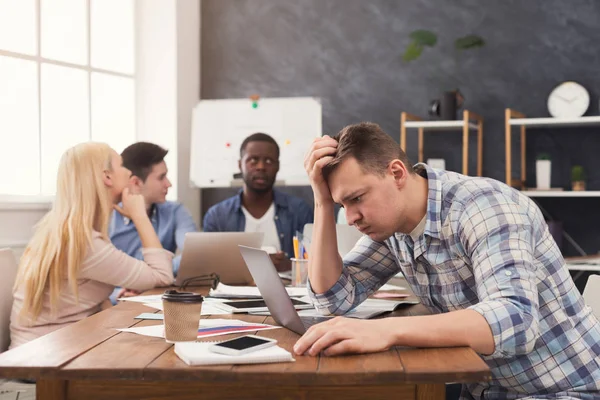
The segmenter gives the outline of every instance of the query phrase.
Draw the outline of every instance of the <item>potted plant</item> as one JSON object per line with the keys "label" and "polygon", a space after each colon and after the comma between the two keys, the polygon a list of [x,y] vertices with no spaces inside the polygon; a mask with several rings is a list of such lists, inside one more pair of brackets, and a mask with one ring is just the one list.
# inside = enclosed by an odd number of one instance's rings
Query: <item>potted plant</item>
{"label": "potted plant", "polygon": [[[432,100],[429,107],[429,113],[432,117],[439,118],[443,120],[457,120],[457,112],[464,102],[464,97],[457,87],[452,90],[446,90],[442,95],[441,99]],[[410,62],[419,58],[426,47],[434,47],[438,41],[437,34],[428,30],[415,30],[409,34],[410,41],[404,52],[402,58],[404,62]],[[455,65],[458,65],[458,53],[464,51],[485,46],[485,41],[478,35],[471,34],[456,39],[454,42],[454,48],[458,51],[452,54],[455,55]]]}
{"label": "potted plant", "polygon": [[[425,47],[434,47],[437,42],[437,35],[431,31],[425,30],[416,30],[410,33],[409,37],[411,40],[403,55],[403,61],[408,62],[418,59],[423,51]],[[454,42],[455,49],[461,51],[482,47],[485,45],[485,41],[478,35],[471,34],[463,37],[457,38]]]}
{"label": "potted plant", "polygon": [[580,165],[574,165],[571,170],[571,175],[572,191],[582,191],[586,190],[586,186],[585,181],[586,177],[584,168]]}
{"label": "potted plant", "polygon": [[537,155],[536,162],[536,186],[538,190],[550,190],[551,174],[551,161],[549,155],[545,153]]}

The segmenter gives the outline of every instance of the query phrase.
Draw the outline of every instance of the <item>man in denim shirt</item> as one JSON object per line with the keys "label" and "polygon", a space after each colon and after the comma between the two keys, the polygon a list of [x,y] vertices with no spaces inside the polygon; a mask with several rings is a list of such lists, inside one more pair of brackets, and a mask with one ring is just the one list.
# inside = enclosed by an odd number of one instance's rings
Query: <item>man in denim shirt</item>
{"label": "man in denim shirt", "polygon": [[[132,193],[142,194],[145,200],[147,212],[164,249],[174,252],[183,248],[184,239],[186,232],[196,232],[197,228],[188,210],[179,202],[166,201],[166,196],[171,185],[167,175],[168,170],[164,158],[169,151],[155,144],[146,142],[137,142],[127,147],[122,153],[123,165],[133,172],[129,187]],[[115,247],[133,257],[141,259],[141,242],[133,222],[128,218],[114,211],[109,228],[109,236]],[[176,276],[181,259],[180,255],[173,259],[173,271]],[[127,295],[131,292],[116,290],[111,297],[112,302],[119,295]]]}
{"label": "man in denim shirt", "polygon": [[306,223],[313,223],[313,214],[311,209],[303,200],[273,189],[274,184],[279,167],[279,147],[272,137],[263,133],[255,133],[244,140],[240,149],[239,167],[242,173],[244,184],[243,190],[236,195],[217,204],[210,208],[204,218],[203,228],[205,232],[265,232],[263,246],[272,248],[271,258],[279,271],[285,271],[291,268],[289,258],[293,256],[293,237],[297,231],[302,232]]}

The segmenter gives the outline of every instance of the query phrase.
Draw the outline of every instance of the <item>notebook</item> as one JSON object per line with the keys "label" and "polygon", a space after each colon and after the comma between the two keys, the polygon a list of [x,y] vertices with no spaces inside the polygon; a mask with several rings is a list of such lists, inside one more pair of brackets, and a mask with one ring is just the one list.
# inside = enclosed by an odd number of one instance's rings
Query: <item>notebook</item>
{"label": "notebook", "polygon": [[283,362],[291,362],[295,361],[291,353],[276,345],[260,350],[237,356],[218,354],[209,350],[209,347],[218,342],[183,342],[174,344],[174,350],[178,357],[182,359],[187,365],[219,365],[242,364],[276,363]]}

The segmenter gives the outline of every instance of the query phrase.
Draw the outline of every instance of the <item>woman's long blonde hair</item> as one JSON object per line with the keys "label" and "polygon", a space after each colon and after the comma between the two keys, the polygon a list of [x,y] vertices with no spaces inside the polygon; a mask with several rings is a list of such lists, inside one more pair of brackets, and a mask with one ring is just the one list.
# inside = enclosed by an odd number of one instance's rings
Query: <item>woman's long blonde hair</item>
{"label": "woman's long blonde hair", "polygon": [[67,150],[61,158],[57,176],[57,191],[53,206],[37,225],[33,236],[21,258],[14,289],[24,288],[24,301],[20,316],[27,317],[32,323],[39,315],[43,306],[46,290],[49,290],[51,311],[56,312],[60,293],[67,280],[76,298],[78,298],[78,275],[81,265],[92,242],[92,232],[96,229],[107,241],[109,220],[112,210],[112,201],[103,180],[104,171],[112,171],[111,162],[113,151],[107,144],[102,143],[86,142],[75,146]]}

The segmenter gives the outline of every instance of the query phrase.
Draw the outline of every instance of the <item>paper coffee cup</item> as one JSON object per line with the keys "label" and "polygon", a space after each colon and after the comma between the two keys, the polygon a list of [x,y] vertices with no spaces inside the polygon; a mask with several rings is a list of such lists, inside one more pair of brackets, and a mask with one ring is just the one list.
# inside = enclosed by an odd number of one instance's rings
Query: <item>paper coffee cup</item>
{"label": "paper coffee cup", "polygon": [[189,292],[179,292],[175,290],[167,290],[162,297],[164,320],[165,340],[169,343],[196,341],[199,327],[203,298],[200,294]]}

